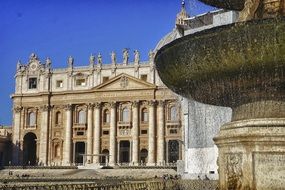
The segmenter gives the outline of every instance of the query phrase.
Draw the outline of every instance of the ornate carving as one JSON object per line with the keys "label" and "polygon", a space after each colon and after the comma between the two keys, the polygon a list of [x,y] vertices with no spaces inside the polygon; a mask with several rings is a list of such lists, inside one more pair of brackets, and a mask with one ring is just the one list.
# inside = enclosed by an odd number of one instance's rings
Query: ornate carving
{"label": "ornate carving", "polygon": [[160,107],[164,107],[165,103],[165,101],[163,100],[159,100],[158,103],[159,108]]}
{"label": "ornate carving", "polygon": [[20,113],[23,108],[24,107],[18,106],[14,107],[15,114],[16,113]]}
{"label": "ornate carving", "polygon": [[156,101],[155,100],[151,100],[149,101],[148,102],[148,106],[155,106],[156,105]]}
{"label": "ornate carving", "polygon": [[133,101],[132,103],[132,107],[137,108],[139,105],[139,101]]}
{"label": "ornate carving", "polygon": [[226,156],[227,162],[227,166],[226,173],[227,175],[228,189],[242,189],[242,175],[243,177],[242,168],[242,154],[230,154]]}
{"label": "ornate carving", "polygon": [[109,104],[110,108],[116,108],[117,103],[114,101],[115,102],[110,102]]}
{"label": "ornate carving", "polygon": [[40,107],[40,110],[43,111],[48,111],[50,109],[50,105],[44,105]]}
{"label": "ornate carving", "polygon": [[95,102],[94,105],[95,109],[100,109],[101,107],[101,102]]}
{"label": "ornate carving", "polygon": [[73,108],[72,104],[68,104],[64,106],[64,108],[67,112],[68,111],[72,110],[72,106]]}
{"label": "ornate carving", "polygon": [[284,3],[282,0],[262,0],[264,1],[258,0],[245,0],[244,9],[240,12],[239,21],[244,21],[251,20],[255,18],[264,18],[275,17],[279,15],[284,15],[285,13],[285,7],[281,4]]}
{"label": "ornate carving", "polygon": [[122,76],[120,80],[120,85],[122,88],[126,88],[128,85],[128,78],[126,76]]}
{"label": "ornate carving", "polygon": [[39,61],[38,56],[34,53],[32,53],[29,58],[29,63],[37,61]]}
{"label": "ornate carving", "polygon": [[91,110],[93,110],[94,104],[93,103],[89,103],[88,105],[88,109]]}

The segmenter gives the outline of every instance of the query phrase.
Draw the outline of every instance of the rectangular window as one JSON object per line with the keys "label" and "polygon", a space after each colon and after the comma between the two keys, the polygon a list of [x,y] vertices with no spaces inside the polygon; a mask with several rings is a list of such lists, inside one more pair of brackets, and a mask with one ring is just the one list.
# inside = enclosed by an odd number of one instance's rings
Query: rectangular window
{"label": "rectangular window", "polygon": [[103,77],[103,83],[109,80],[109,77]]}
{"label": "rectangular window", "polygon": [[140,76],[141,80],[146,81],[147,81],[147,75],[145,74],[143,74]]}
{"label": "rectangular window", "polygon": [[141,134],[143,135],[147,134],[147,130],[141,130]]}
{"label": "rectangular window", "polygon": [[63,81],[62,80],[58,80],[57,82],[56,80],[56,87],[58,88],[62,88],[63,86]]}
{"label": "rectangular window", "polygon": [[86,80],[84,79],[77,79],[76,82],[76,86],[85,86],[86,84]]}
{"label": "rectangular window", "polygon": [[37,78],[29,78],[29,89],[36,89],[37,87]]}
{"label": "rectangular window", "polygon": [[76,133],[78,137],[79,136],[83,136],[84,134],[84,132],[80,131]]}
{"label": "rectangular window", "polygon": [[103,130],[103,135],[109,135],[109,131],[107,130]]}
{"label": "rectangular window", "polygon": [[170,134],[177,134],[177,129],[170,129]]}

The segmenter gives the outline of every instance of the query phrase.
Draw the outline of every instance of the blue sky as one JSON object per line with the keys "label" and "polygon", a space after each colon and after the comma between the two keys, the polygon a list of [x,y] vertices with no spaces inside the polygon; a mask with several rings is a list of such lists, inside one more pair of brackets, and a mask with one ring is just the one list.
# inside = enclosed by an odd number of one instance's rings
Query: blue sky
{"label": "blue sky", "polygon": [[[66,67],[67,57],[71,54],[75,60],[75,66],[87,65],[91,53],[96,54],[101,53],[103,57],[103,62],[110,62],[109,52],[116,51],[118,61],[121,61],[122,48],[130,48],[131,51],[138,49],[141,55],[141,59],[146,60],[148,51],[154,47],[162,37],[173,29],[176,15],[181,8],[181,0],[0,0],[0,82],[0,104],[1,108],[0,117],[0,124],[8,125],[12,125],[12,103],[10,96],[14,91],[14,76],[16,69],[16,64],[19,59],[23,63],[27,63],[29,55],[34,52],[38,55],[43,63],[47,56],[51,58],[53,68]],[[191,16],[214,9],[194,0],[186,0],[186,7]]]}

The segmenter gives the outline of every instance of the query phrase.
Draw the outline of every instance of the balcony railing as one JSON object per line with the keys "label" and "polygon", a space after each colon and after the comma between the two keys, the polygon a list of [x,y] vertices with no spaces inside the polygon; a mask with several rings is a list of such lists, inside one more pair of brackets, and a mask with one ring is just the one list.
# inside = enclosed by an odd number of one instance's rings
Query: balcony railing
{"label": "balcony railing", "polygon": [[118,121],[117,125],[120,126],[124,126],[131,127],[132,123],[129,121],[125,122],[127,121]]}
{"label": "balcony railing", "polygon": [[166,123],[167,127],[168,126],[172,125],[170,126],[176,126],[180,125],[180,121],[175,121],[167,120]]}
{"label": "balcony railing", "polygon": [[86,129],[87,128],[87,124],[85,123],[74,123],[73,126],[74,129]]}

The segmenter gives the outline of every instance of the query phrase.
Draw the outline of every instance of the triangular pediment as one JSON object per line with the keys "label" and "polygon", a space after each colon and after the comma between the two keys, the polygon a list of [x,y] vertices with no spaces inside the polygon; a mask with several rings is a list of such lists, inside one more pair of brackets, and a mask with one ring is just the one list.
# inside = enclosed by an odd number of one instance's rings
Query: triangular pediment
{"label": "triangular pediment", "polygon": [[124,90],[141,89],[153,89],[157,87],[153,84],[149,83],[137,78],[131,76],[124,73],[121,74],[95,87],[94,90],[104,91],[111,90]]}

